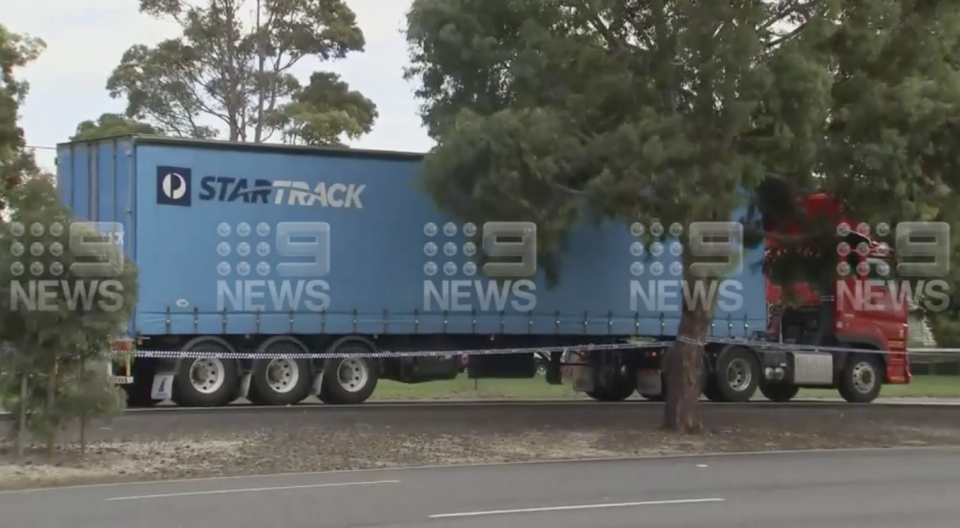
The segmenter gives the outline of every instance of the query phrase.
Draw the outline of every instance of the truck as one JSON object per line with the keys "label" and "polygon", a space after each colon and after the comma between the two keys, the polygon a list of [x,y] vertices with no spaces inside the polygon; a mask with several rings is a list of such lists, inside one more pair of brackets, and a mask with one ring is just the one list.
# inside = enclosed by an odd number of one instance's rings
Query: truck
{"label": "truck", "polygon": [[[313,395],[328,404],[363,404],[374,392],[379,380],[418,383],[453,378],[465,369],[471,378],[534,378],[540,368],[547,383],[570,383],[597,401],[621,401],[637,393],[652,400],[664,398],[663,360],[677,334],[682,296],[716,296],[702,379],[704,395],[716,401],[747,402],[759,390],[776,401],[789,401],[800,387],[836,388],[850,402],[872,402],[883,384],[910,382],[900,314],[858,312],[824,295],[799,308],[779,308],[775,290],[753,264],[765,258],[765,246],[743,249],[744,264],[709,292],[686,292],[679,277],[684,226],[585,221],[568,236],[556,284],[548,283],[536,260],[536,226],[526,222],[474,222],[458,220],[441,211],[416,182],[423,154],[198,140],[134,135],[58,144],[56,185],[78,221],[114,225],[116,242],[139,267],[139,297],[124,338],[133,345],[115,365],[131,406],[151,406],[168,399],[183,407],[220,407],[242,399],[265,406],[293,405]],[[663,235],[645,248],[644,232]]]}

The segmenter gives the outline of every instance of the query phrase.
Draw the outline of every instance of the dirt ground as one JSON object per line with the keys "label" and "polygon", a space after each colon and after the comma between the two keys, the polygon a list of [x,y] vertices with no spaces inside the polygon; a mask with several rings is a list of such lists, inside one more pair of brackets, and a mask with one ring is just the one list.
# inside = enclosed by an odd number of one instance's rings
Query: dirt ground
{"label": "dirt ground", "polygon": [[667,433],[659,429],[661,407],[653,405],[591,406],[540,406],[408,408],[335,411],[327,409],[254,411],[143,413],[92,426],[88,433],[90,440],[84,457],[74,441],[78,431],[67,431],[54,458],[48,462],[35,447],[24,459],[15,459],[10,442],[0,443],[0,489],[121,481],[427,465],[526,461],[537,460],[824,448],[960,445],[960,407],[847,407],[840,405],[781,407],[762,404],[739,408],[704,408],[704,434],[690,437]]}

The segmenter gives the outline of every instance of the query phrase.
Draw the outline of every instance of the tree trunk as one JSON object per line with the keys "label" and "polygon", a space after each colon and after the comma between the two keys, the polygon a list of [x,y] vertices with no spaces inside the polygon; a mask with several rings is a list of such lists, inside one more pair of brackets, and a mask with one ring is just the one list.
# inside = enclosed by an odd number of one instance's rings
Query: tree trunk
{"label": "tree trunk", "polygon": [[256,15],[255,24],[257,35],[257,50],[258,54],[257,75],[257,79],[256,84],[258,89],[257,98],[257,109],[254,142],[259,144],[263,141],[264,121],[265,89],[263,80],[265,71],[266,59],[266,44],[264,41],[261,25],[261,12],[262,8],[260,0],[256,1]]}
{"label": "tree trunk", "polygon": [[223,59],[225,68],[226,76],[224,100],[228,124],[228,140],[234,142],[240,140],[243,134],[239,126],[240,116],[245,110],[246,98],[241,94],[242,89],[239,82],[236,67],[237,56],[235,48],[236,42],[240,36],[235,33],[236,25],[236,16],[237,6],[231,1],[225,1],[222,6],[226,28],[225,43],[226,55]]}
{"label": "tree trunk", "polygon": [[[712,306],[708,306],[701,302],[696,302],[692,307],[687,301],[687,296],[683,294],[682,311],[676,340],[667,355],[667,379],[664,424],[666,429],[684,434],[698,434],[701,429],[699,400],[701,394],[700,371],[703,367],[704,345],[712,314]],[[687,284],[688,291],[694,291],[695,281],[708,281],[707,291],[710,291],[710,279],[690,278],[685,275],[684,280]]]}
{"label": "tree trunk", "polygon": [[[79,434],[80,450],[81,458],[85,458],[86,452],[86,435],[88,423],[86,406],[80,411],[79,424],[80,429]],[[81,365],[79,371],[77,382],[79,387],[85,387],[85,377],[87,374],[86,351],[81,352]]]}
{"label": "tree trunk", "polygon": [[26,367],[21,367],[24,369],[20,378],[20,396],[18,418],[18,428],[16,440],[16,447],[18,459],[23,457],[26,442],[27,428],[27,401],[29,392],[28,387],[28,373]]}
{"label": "tree trunk", "polygon": [[55,453],[56,439],[56,432],[57,428],[55,423],[56,403],[57,375],[57,363],[55,358],[53,358],[49,370],[49,376],[47,381],[46,394],[46,410],[45,417],[48,422],[47,426],[46,451],[48,461],[52,459]]}

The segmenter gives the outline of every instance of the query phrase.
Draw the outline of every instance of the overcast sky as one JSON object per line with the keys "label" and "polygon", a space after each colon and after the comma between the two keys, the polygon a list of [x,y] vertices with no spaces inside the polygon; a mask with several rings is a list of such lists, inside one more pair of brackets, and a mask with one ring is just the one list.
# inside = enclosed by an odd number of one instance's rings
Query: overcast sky
{"label": "overcast sky", "polygon": [[[47,49],[40,59],[19,73],[31,83],[30,95],[22,112],[22,121],[29,145],[50,148],[68,139],[80,121],[95,118],[105,112],[123,112],[125,102],[111,99],[105,89],[105,82],[127,48],[136,43],[152,44],[178,34],[177,26],[138,13],[138,0],[34,0],[30,2],[4,1],[0,7],[0,21],[14,32],[30,34],[46,40]],[[322,67],[340,73],[353,89],[358,89],[377,104],[380,115],[373,131],[353,145],[362,148],[415,151],[427,151],[431,144],[420,124],[413,93],[414,85],[402,80],[402,69],[407,63],[405,41],[400,31],[411,0],[346,0],[356,14],[367,41],[366,52]],[[37,148],[37,158],[45,168],[53,169],[54,151]],[[303,80],[319,65],[315,62],[303,61],[295,71]]]}

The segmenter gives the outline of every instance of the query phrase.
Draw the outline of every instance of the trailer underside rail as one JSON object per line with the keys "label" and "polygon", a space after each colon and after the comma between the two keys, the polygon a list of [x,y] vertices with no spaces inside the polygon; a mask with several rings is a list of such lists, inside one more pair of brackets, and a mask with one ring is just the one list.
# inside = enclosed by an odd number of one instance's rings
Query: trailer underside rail
{"label": "trailer underside rail", "polygon": [[[116,355],[131,355],[142,358],[165,359],[185,359],[206,358],[229,359],[268,359],[280,356],[292,359],[340,359],[352,357],[387,358],[443,357],[461,355],[547,354],[557,352],[618,351],[669,348],[673,343],[672,339],[661,341],[575,345],[561,346],[477,349],[396,351],[383,350],[362,352],[348,352],[267,353],[256,351],[235,351],[231,352],[170,350],[110,351]],[[740,345],[752,348],[757,351],[786,352],[800,352],[898,354],[905,352],[859,348],[771,342],[766,341],[729,338],[707,338],[706,344]],[[906,353],[960,353],[960,349],[906,349]]]}

